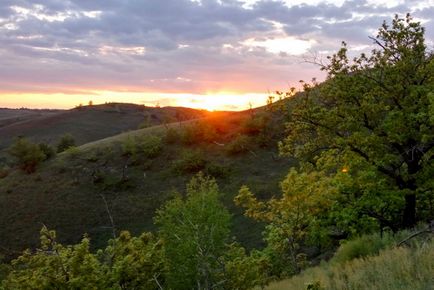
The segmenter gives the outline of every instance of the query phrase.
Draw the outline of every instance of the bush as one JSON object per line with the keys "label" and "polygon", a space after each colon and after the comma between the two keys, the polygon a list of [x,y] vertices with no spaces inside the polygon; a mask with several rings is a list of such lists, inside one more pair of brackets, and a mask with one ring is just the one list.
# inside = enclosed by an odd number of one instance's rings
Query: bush
{"label": "bush", "polygon": [[226,145],[225,150],[226,148],[226,153],[230,155],[236,155],[244,153],[251,150],[252,145],[252,141],[248,136],[244,135],[240,135],[232,141]]}
{"label": "bush", "polygon": [[204,169],[207,163],[207,162],[204,157],[202,152],[197,150],[193,151],[194,150],[187,150],[183,152],[182,151],[181,157],[180,159],[175,161],[173,164],[173,171],[179,174],[194,173],[196,173]]}
{"label": "bush", "polygon": [[53,158],[56,154],[56,152],[54,148],[48,144],[44,143],[41,143],[38,145],[41,150],[45,155],[45,160],[47,160]]}
{"label": "bush", "polygon": [[10,172],[10,168],[7,166],[0,166],[0,179],[4,178],[8,176]]}
{"label": "bush", "polygon": [[37,144],[32,143],[24,138],[18,138],[14,142],[9,149],[9,154],[15,158],[18,166],[24,171],[29,174],[35,172],[36,166],[46,158],[44,153]]}
{"label": "bush", "polygon": [[148,135],[150,136],[146,136],[141,140],[140,145],[140,151],[143,153],[145,157],[150,158],[154,158],[160,154],[162,150],[162,138],[158,136],[152,135]]}
{"label": "bush", "polygon": [[227,167],[212,163],[209,163],[206,167],[204,171],[205,174],[211,176],[215,178],[224,178],[228,177],[231,173],[231,169],[228,167]]}
{"label": "bush", "polygon": [[165,143],[170,144],[174,144],[178,142],[181,138],[181,134],[174,128],[169,128],[166,130],[166,134],[164,139]]}
{"label": "bush", "polygon": [[57,152],[60,153],[66,150],[71,147],[75,146],[75,141],[71,134],[66,134],[62,136],[57,145]]}
{"label": "bush", "polygon": [[158,156],[161,152],[163,148],[162,145],[162,138],[158,136],[152,135],[147,135],[139,138],[137,137],[132,137],[128,136],[124,141],[122,145],[122,151],[124,156],[131,156],[134,162],[138,162],[140,157],[142,156],[146,158],[154,158]]}
{"label": "bush", "polygon": [[328,289],[332,290],[345,289],[358,289],[362,290],[375,289],[410,289],[417,290],[432,289],[434,261],[434,242],[430,241],[422,246],[407,248],[402,247],[389,249],[380,252],[379,256],[370,256],[363,259],[356,259],[343,264],[324,263],[321,266],[307,269],[300,274],[289,279],[272,284],[267,288],[271,290],[288,289]]}
{"label": "bush", "polygon": [[190,145],[203,143],[208,143],[212,142],[216,140],[218,136],[214,127],[210,124],[203,121],[201,122],[197,122],[191,125],[185,127],[181,134],[181,139],[182,143],[186,145]]}
{"label": "bush", "polygon": [[369,235],[365,235],[361,237],[352,240],[346,241],[339,247],[332,259],[333,262],[339,263],[343,263],[354,259],[359,258],[378,255],[381,250],[395,246],[398,242],[408,235],[408,231],[402,231],[395,235],[386,232],[381,235],[378,233]]}
{"label": "bush", "polygon": [[242,124],[242,128],[241,131],[243,134],[252,135],[257,135],[265,130],[266,127],[268,122],[268,118],[264,116],[254,116],[256,117],[249,118],[245,120]]}

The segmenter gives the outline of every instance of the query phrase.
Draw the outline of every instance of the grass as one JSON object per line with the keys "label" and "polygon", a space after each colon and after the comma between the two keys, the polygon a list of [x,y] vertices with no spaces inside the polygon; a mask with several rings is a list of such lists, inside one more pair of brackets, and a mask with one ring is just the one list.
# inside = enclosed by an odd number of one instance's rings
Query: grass
{"label": "grass", "polygon": [[[117,230],[129,230],[135,235],[154,229],[153,220],[156,211],[172,194],[174,190],[184,193],[186,184],[194,173],[182,172],[174,172],[173,167],[181,158],[185,150],[200,150],[206,162],[205,171],[215,175],[223,195],[223,201],[233,216],[232,232],[241,243],[249,248],[262,246],[261,234],[263,226],[244,217],[241,210],[233,204],[233,198],[237,193],[242,184],[246,184],[260,196],[265,198],[280,192],[279,183],[287,173],[292,164],[291,160],[277,157],[276,137],[271,145],[265,148],[254,146],[251,151],[234,156],[228,156],[225,149],[226,145],[239,134],[244,119],[250,115],[235,113],[222,113],[201,121],[189,121],[157,126],[129,132],[88,143],[59,154],[55,158],[43,163],[34,174],[28,175],[16,170],[9,172],[8,176],[0,179],[0,251],[8,260],[27,247],[33,248],[38,245],[39,231],[43,224],[57,231],[62,243],[69,244],[78,242],[84,233],[88,233],[97,248],[105,245],[107,240],[111,237],[111,225],[102,196],[106,199]],[[213,127],[218,134],[215,140],[188,145],[179,140],[164,142],[167,128],[179,131],[195,122],[207,122],[206,128]],[[122,145],[127,138],[145,138],[150,135],[162,136],[163,148],[157,156],[143,157],[133,160],[123,154]],[[126,179],[122,179],[125,164]]]}
{"label": "grass", "polygon": [[41,114],[37,110],[29,112],[25,111],[28,115],[24,115],[17,121],[11,122],[4,126],[1,126],[1,120],[2,116],[6,117],[12,114],[9,110],[0,111],[0,156],[4,149],[8,147],[16,136],[24,136],[37,143],[42,142],[52,144],[56,144],[60,137],[68,133],[72,135],[75,140],[77,145],[80,145],[112,136],[128,131],[137,129],[144,119],[149,120],[149,124],[153,126],[170,122],[184,121],[191,119],[204,117],[207,112],[186,108],[180,108],[168,107],[162,108],[144,107],[143,105],[123,104],[112,103],[103,105],[85,106],[79,109],[75,109]]}
{"label": "grass", "polygon": [[274,283],[265,289],[270,290],[281,290],[302,289],[323,290],[364,290],[405,290],[409,289],[416,290],[427,290],[434,289],[434,241],[424,242],[410,248],[406,247],[400,247],[390,248],[380,251],[379,255],[375,256],[369,256],[355,259],[341,263],[332,262],[323,264],[316,267],[307,269],[300,274],[289,279]]}

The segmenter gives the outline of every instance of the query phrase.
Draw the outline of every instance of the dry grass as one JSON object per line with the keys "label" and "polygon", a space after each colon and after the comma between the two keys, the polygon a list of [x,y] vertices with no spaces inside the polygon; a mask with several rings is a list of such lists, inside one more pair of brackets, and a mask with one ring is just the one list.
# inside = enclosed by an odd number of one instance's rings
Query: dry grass
{"label": "dry grass", "polygon": [[395,248],[383,251],[377,256],[358,259],[342,264],[327,264],[306,270],[305,272],[290,279],[275,283],[269,286],[267,290],[274,290],[283,289],[287,290],[294,289],[344,289],[395,290],[401,289],[424,290],[434,289],[434,241],[412,248]]}

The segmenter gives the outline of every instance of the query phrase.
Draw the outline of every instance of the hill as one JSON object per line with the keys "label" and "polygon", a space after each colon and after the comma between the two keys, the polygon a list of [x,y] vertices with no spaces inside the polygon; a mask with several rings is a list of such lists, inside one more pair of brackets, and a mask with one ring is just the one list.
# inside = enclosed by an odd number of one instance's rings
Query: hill
{"label": "hill", "polygon": [[18,109],[0,108],[0,128],[11,125],[15,123],[32,120],[32,119],[44,116],[49,116],[61,112],[61,110],[46,110],[26,109],[24,108]]}
{"label": "hill", "polygon": [[[233,214],[233,235],[248,247],[261,246],[262,225],[244,217],[232,201],[242,184],[246,184],[265,199],[279,192],[279,183],[286,174],[293,161],[278,156],[277,141],[281,139],[284,117],[281,111],[275,112],[262,109],[237,113],[224,112],[208,113],[207,118],[155,126],[129,132],[99,140],[100,136],[109,135],[97,131],[105,126],[97,125],[85,131],[89,139],[97,140],[65,152],[42,164],[34,174],[29,175],[14,169],[0,183],[0,253],[10,258],[15,256],[25,248],[38,246],[38,232],[43,225],[56,230],[63,243],[74,243],[86,232],[97,247],[103,246],[113,232],[108,213],[113,217],[115,230],[128,230],[135,234],[154,229],[153,218],[155,211],[176,191],[185,193],[185,185],[196,172],[202,171],[216,178],[224,194],[224,202]],[[78,120],[77,116],[92,116],[96,113],[93,108],[63,112],[50,118],[62,118],[64,125],[57,125],[55,133],[48,127],[40,131],[49,136],[62,132],[62,127],[72,123],[67,120]],[[116,116],[120,118],[126,115],[118,112],[107,112],[99,109],[99,116]],[[137,123],[144,116],[132,106],[133,114],[126,118],[132,122],[138,114]],[[157,140],[153,146],[158,148],[156,154],[148,154],[148,140]],[[195,116],[204,112],[185,109],[183,113]],[[177,113],[175,109],[165,108],[166,112]],[[74,121],[72,128],[77,128],[78,121]],[[89,115],[87,110],[94,110]]]}
{"label": "hill", "polygon": [[169,122],[180,121],[203,117],[206,111],[197,110],[188,108],[168,107],[161,108],[147,107],[142,105],[115,103],[108,104],[78,107],[74,109],[62,111],[56,110],[30,110],[24,109],[20,110],[0,109],[0,153],[11,144],[14,138],[18,136],[24,136],[35,142],[45,142],[50,144],[54,144],[59,140],[61,136],[68,133],[72,135],[78,145],[115,135],[126,131],[138,129],[141,126],[151,126]]}

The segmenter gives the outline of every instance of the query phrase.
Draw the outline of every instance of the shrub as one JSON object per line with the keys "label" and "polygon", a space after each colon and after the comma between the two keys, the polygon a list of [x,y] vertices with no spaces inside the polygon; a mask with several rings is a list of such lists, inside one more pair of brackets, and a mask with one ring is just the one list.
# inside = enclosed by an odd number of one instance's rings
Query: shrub
{"label": "shrub", "polygon": [[240,135],[226,145],[225,149],[226,149],[227,154],[231,155],[235,155],[244,153],[250,150],[251,150],[252,145],[252,141],[248,136],[244,135]]}
{"label": "shrub", "polygon": [[71,147],[75,146],[75,141],[71,134],[66,134],[62,136],[57,145],[57,152],[60,153],[66,150]]}
{"label": "shrub", "polygon": [[266,126],[267,126],[268,118],[264,116],[256,116],[247,119],[242,123],[242,127],[241,131],[243,134],[252,135],[257,135],[265,130]]}
{"label": "shrub", "polygon": [[170,144],[174,144],[180,140],[181,136],[181,134],[174,128],[169,128],[166,130],[166,134],[164,139],[165,143]]}
{"label": "shrub", "polygon": [[197,150],[193,151],[194,150],[187,150],[181,153],[181,158],[173,163],[173,171],[174,171],[179,174],[192,173],[196,173],[204,169],[207,163],[207,162],[204,157],[202,152]]}
{"label": "shrub", "polygon": [[0,166],[0,179],[4,178],[8,176],[10,172],[10,168],[9,167],[5,165],[6,166]]}
{"label": "shrub", "polygon": [[216,140],[218,135],[215,128],[210,124],[203,121],[201,122],[197,122],[191,125],[185,127],[181,134],[181,140],[183,144],[188,145],[198,144],[203,142],[208,143],[212,142]]}
{"label": "shrub", "polygon": [[206,167],[204,171],[205,174],[211,176],[215,178],[225,178],[229,176],[231,172],[231,169],[228,167],[223,166],[213,163],[209,163]]}
{"label": "shrub", "polygon": [[9,154],[15,158],[18,166],[27,173],[32,173],[36,170],[36,166],[46,158],[45,154],[43,152],[38,145],[31,142],[24,138],[17,138],[14,142],[9,149]]}
{"label": "shrub", "polygon": [[124,156],[129,156],[133,158],[133,160],[138,161],[137,159],[141,156],[148,158],[153,158],[159,155],[163,149],[162,144],[162,138],[158,136],[152,135],[148,135],[138,138],[137,136],[136,138],[128,136],[124,141],[122,145],[122,151]]}
{"label": "shrub", "polygon": [[144,155],[145,157],[150,158],[154,158],[160,154],[162,150],[162,138],[158,136],[152,135],[148,135],[150,136],[145,136],[140,142],[140,150]]}
{"label": "shrub", "polygon": [[127,137],[127,138],[123,140],[122,147],[122,154],[125,156],[135,156],[137,153],[137,147],[136,140],[130,136]]}
{"label": "shrub", "polygon": [[47,160],[53,158],[56,154],[56,152],[54,148],[48,144],[44,143],[41,143],[38,145],[41,150],[45,155],[45,160]]}
{"label": "shrub", "polygon": [[381,250],[392,247],[396,245],[398,241],[402,240],[409,232],[403,231],[399,233],[394,235],[386,232],[381,235],[378,233],[369,235],[365,235],[361,237],[352,240],[346,241],[339,247],[331,261],[338,263],[342,263],[358,258],[377,255]]}

